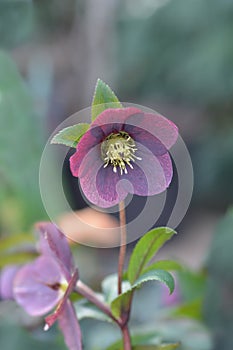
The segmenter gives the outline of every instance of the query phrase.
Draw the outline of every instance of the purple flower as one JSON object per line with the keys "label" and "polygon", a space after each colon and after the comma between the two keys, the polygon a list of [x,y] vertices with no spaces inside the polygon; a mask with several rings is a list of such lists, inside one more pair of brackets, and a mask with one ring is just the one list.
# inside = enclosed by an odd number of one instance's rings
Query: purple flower
{"label": "purple flower", "polygon": [[145,113],[134,107],[129,108],[108,109],[101,113],[91,125],[89,130],[84,134],[77,146],[76,152],[70,159],[70,167],[73,175],[79,178],[81,188],[88,200],[94,204],[101,207],[109,207],[117,204],[125,198],[129,192],[142,196],[154,195],[163,192],[169,185],[173,175],[171,159],[168,151],[176,141],[178,136],[178,131],[176,126],[170,121],[158,114],[149,113]]}
{"label": "purple flower", "polygon": [[81,341],[81,333],[80,329],[73,305],[69,300],[69,296],[76,284],[78,277],[77,269],[75,269],[70,249],[67,241],[64,235],[57,229],[55,225],[48,223],[41,223],[36,226],[40,236],[39,245],[41,256],[36,259],[31,263],[25,265],[19,269],[14,278],[13,287],[14,298],[18,304],[22,306],[29,315],[36,316],[45,315],[56,306],[55,311],[50,315],[46,317],[46,321],[45,330],[48,330],[57,319],[62,331],[67,345],[70,350],[78,350],[82,348]]}

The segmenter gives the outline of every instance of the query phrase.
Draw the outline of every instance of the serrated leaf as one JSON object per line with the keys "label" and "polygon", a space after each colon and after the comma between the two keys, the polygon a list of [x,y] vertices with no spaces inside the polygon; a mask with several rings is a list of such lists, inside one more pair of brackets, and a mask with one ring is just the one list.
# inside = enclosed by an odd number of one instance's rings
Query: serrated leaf
{"label": "serrated leaf", "polygon": [[81,138],[89,128],[89,124],[87,123],[80,123],[63,129],[51,139],[51,144],[62,144],[67,146],[70,147],[76,148],[76,147],[78,143]]}
{"label": "serrated leaf", "polygon": [[111,303],[111,308],[113,315],[117,318],[118,318],[125,314],[126,315],[129,311],[133,295],[134,290],[141,288],[144,283],[151,281],[158,281],[165,284],[169,289],[170,293],[172,293],[174,289],[174,280],[172,276],[169,272],[162,270],[153,270],[155,271],[150,271],[140,276],[131,287],[130,289],[115,298]]}
{"label": "serrated leaf", "polygon": [[145,234],[139,241],[136,245],[131,256],[127,273],[128,273],[128,279],[132,285],[139,277],[142,273],[146,266],[155,255],[159,249],[163,246],[163,244],[171,238],[176,232],[169,228],[164,227],[160,227],[152,230]]}
{"label": "serrated leaf", "polygon": [[108,85],[102,81],[103,80],[98,79],[96,84],[95,91],[92,103],[92,121],[94,121],[98,115],[108,108],[121,108],[123,107],[114,93]]}
{"label": "serrated leaf", "polygon": [[177,261],[169,260],[161,260],[159,261],[155,261],[157,262],[153,263],[144,269],[142,273],[144,274],[145,273],[149,271],[158,269],[168,271],[181,271],[183,270],[183,266],[179,263]]}
{"label": "serrated leaf", "polygon": [[136,281],[132,287],[132,289],[139,288],[143,283],[151,281],[158,281],[165,284],[169,289],[170,293],[170,294],[174,291],[175,283],[174,284],[174,279],[170,273],[166,271],[162,270],[159,270],[155,269],[157,270],[152,270],[140,276]]}

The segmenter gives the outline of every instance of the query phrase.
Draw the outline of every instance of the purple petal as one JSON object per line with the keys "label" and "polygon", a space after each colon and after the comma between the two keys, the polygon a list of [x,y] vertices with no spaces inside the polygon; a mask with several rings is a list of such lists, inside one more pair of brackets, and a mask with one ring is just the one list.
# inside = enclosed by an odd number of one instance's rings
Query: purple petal
{"label": "purple petal", "polygon": [[149,132],[143,129],[139,128],[138,127],[126,124],[125,126],[125,130],[133,139],[136,143],[138,142],[142,144],[147,148],[155,155],[157,156],[165,154],[167,152],[167,148],[163,145],[161,141]]}
{"label": "purple petal", "polygon": [[173,170],[172,163],[169,153],[167,151],[167,153],[161,156],[158,156],[157,158],[159,161],[163,169],[164,174],[166,182],[166,186],[167,188],[170,184],[172,179],[173,174]]}
{"label": "purple petal", "polygon": [[74,264],[71,252],[66,236],[62,233],[58,229],[54,224],[47,222],[42,222],[35,225],[40,234],[39,248],[42,254],[48,256],[54,256],[59,262],[66,276],[68,281],[74,268]]}
{"label": "purple petal", "polygon": [[105,136],[105,137],[113,133],[120,132],[118,131],[124,130],[124,125],[126,120],[131,116],[139,113],[141,115],[142,111],[134,107],[129,107],[127,108],[120,108],[116,109],[112,108],[107,109],[100,114],[91,125],[90,128],[98,126],[101,128]]}
{"label": "purple petal", "polygon": [[123,189],[119,192],[116,191],[116,186],[119,181],[119,175],[114,173],[112,166],[108,166],[107,168],[103,168],[104,164],[99,155],[99,148],[100,147],[96,146],[89,151],[85,158],[84,158],[80,168],[80,174],[79,178],[81,187],[84,194],[90,202],[98,206],[106,208],[114,205],[118,203],[123,199],[124,199],[128,192]]}
{"label": "purple petal", "polygon": [[87,153],[94,147],[100,143],[105,137],[100,127],[93,127],[87,131],[83,136],[79,142],[77,146],[76,152],[70,158],[70,168],[73,175],[74,176],[79,177],[80,173],[79,169],[82,163],[84,158],[85,158]]}
{"label": "purple petal", "polygon": [[75,311],[73,306],[69,299],[65,302],[65,306],[62,313],[58,318],[59,326],[64,336],[65,342],[69,350],[81,350],[82,348],[82,342],[81,331],[79,323],[77,319]]}
{"label": "purple petal", "polygon": [[132,163],[133,169],[128,168],[128,174],[122,176],[133,184],[133,193],[138,195],[145,196],[154,195],[163,192],[169,185],[171,181],[173,173],[172,164],[170,156],[168,152],[161,156],[156,156],[147,148],[143,145],[138,143],[137,146],[138,150],[136,154],[142,160],[138,160],[134,163]]}
{"label": "purple petal", "polygon": [[45,322],[46,320],[45,330],[48,330],[55,322],[61,314],[62,313],[65,306],[65,304],[69,296],[73,290],[75,286],[78,279],[78,270],[76,269],[71,279],[63,297],[62,298],[55,311],[50,315],[46,317]]}
{"label": "purple petal", "polygon": [[62,271],[57,261],[51,257],[41,256],[33,262],[22,267],[15,276],[13,289],[16,302],[24,308],[29,315],[36,316],[43,315],[50,311],[58,302],[62,298],[63,294],[59,289],[60,283],[64,283],[64,278],[62,274]]}
{"label": "purple petal", "polygon": [[[140,114],[136,114],[131,116],[126,120],[126,124],[132,125],[142,129],[150,133],[164,145],[167,150],[171,148],[175,143],[178,137],[178,128],[174,123],[157,113],[142,113]],[[138,141],[144,144],[145,140],[144,136],[140,141],[140,134]]]}
{"label": "purple petal", "polygon": [[102,166],[99,170],[97,174],[96,181],[96,185],[101,203],[102,208],[105,203],[105,207],[107,207],[115,205],[124,200],[127,195],[129,192],[125,187],[121,185],[122,180],[124,180],[123,176],[120,175],[119,172],[115,173],[113,171],[113,167],[109,165],[106,169]]}
{"label": "purple petal", "polygon": [[8,266],[2,269],[0,275],[0,298],[5,299],[14,299],[13,292],[13,282],[17,272],[19,271],[20,267],[21,266],[11,265],[13,266]]}

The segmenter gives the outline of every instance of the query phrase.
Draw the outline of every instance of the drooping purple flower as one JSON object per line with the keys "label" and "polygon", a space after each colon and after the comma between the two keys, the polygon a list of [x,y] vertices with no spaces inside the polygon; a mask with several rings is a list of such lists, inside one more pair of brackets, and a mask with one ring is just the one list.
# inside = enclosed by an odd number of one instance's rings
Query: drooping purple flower
{"label": "drooping purple flower", "polygon": [[158,114],[146,113],[134,107],[128,108],[108,109],[101,113],[91,125],[89,130],[86,132],[77,145],[76,153],[70,159],[70,166],[72,174],[79,178],[81,188],[88,200],[94,204],[101,207],[109,207],[119,203],[130,193],[142,196],[147,196],[157,194],[163,192],[169,185],[171,181],[173,173],[171,159],[168,151],[176,141],[178,136],[178,131],[176,126],[172,122]]}
{"label": "drooping purple flower", "polygon": [[15,277],[13,283],[13,291],[16,302],[24,308],[26,312],[33,316],[40,316],[46,314],[56,307],[55,311],[45,319],[46,323],[45,330],[48,330],[57,319],[62,332],[63,332],[66,343],[70,350],[79,350],[82,348],[81,339],[81,333],[78,321],[72,304],[69,299],[69,297],[75,286],[78,279],[78,272],[74,265],[71,252],[67,241],[64,235],[57,229],[55,225],[48,223],[41,223],[36,226],[40,236],[39,243],[39,249],[42,255],[30,263],[29,263],[20,268]]}

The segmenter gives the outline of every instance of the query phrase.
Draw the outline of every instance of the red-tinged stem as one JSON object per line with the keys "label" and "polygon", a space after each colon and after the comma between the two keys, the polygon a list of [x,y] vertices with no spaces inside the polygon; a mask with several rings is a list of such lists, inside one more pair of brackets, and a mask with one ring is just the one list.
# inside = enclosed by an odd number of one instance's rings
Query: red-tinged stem
{"label": "red-tinged stem", "polygon": [[123,201],[119,203],[119,212],[120,226],[120,230],[121,238],[118,265],[118,294],[121,294],[122,292],[122,281],[123,271],[126,253],[127,236],[126,225],[126,215],[125,210],[124,201]]}
{"label": "red-tinged stem", "polygon": [[116,319],[112,314],[110,307],[105,303],[101,301],[93,290],[81,281],[79,279],[74,290],[78,293],[84,297],[89,301],[95,305],[108,316],[115,322],[119,325],[120,325],[120,320]]}
{"label": "red-tinged stem", "polygon": [[127,324],[123,329],[122,327],[122,332],[123,340],[124,350],[130,350],[132,349],[131,344],[131,342],[129,330]]}
{"label": "red-tinged stem", "polygon": [[[119,208],[120,230],[121,238],[118,265],[118,294],[120,295],[122,292],[122,288],[123,272],[126,253],[127,238],[126,221],[126,215],[124,201],[123,201],[119,203]],[[123,338],[123,342],[124,350],[132,350],[130,335],[127,323],[128,321],[123,325],[122,324],[121,329]]]}

